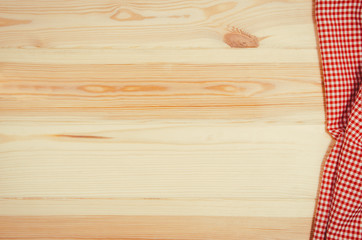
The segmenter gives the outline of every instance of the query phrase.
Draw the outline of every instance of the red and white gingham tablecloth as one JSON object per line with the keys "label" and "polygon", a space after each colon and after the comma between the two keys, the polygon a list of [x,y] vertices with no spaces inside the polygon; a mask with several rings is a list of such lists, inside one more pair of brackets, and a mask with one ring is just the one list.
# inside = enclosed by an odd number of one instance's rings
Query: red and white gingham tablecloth
{"label": "red and white gingham tablecloth", "polygon": [[341,240],[362,239],[362,89],[361,85],[362,26],[361,15],[362,0],[315,0],[315,18],[317,26],[320,54],[322,63],[326,110],[327,126],[328,131],[336,141],[326,160],[323,171],[322,180],[319,193],[313,232],[313,240]]}

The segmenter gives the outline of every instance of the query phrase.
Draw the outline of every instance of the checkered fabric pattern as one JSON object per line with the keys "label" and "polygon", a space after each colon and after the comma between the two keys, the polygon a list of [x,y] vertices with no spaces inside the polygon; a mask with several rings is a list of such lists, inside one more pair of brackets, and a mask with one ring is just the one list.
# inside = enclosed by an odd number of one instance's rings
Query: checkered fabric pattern
{"label": "checkered fabric pattern", "polygon": [[362,28],[362,20],[361,15],[362,0],[315,0],[315,18],[317,26],[320,54],[322,62],[327,124],[327,130],[336,141],[329,154],[324,166],[322,180],[319,193],[313,232],[313,240],[362,240],[362,90],[361,86]]}

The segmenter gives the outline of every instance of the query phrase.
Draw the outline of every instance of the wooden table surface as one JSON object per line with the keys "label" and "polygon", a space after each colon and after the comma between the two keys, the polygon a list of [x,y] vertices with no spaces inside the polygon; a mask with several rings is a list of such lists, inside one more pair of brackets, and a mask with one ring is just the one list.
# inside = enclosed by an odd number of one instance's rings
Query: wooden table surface
{"label": "wooden table surface", "polygon": [[[274,1],[268,0],[51,0],[0,0],[0,239],[25,239],[214,240],[305,240],[309,239],[322,162],[331,140],[325,132],[321,74],[313,18],[313,4],[311,0]],[[259,39],[259,48],[232,48],[223,41],[223,36],[234,27],[246,31]]]}

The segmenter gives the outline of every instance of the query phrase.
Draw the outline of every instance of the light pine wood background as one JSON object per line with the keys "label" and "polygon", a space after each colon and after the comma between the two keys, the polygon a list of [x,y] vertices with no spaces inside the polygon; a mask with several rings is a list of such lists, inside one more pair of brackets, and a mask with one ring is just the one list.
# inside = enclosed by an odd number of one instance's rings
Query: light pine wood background
{"label": "light pine wood background", "polygon": [[[248,239],[309,240],[322,162],[331,139],[325,132],[321,76],[313,18],[313,4],[311,0],[148,0],[35,0],[0,0],[0,239],[38,239],[233,240]],[[233,49],[223,42],[223,35],[232,27],[241,28],[261,39],[259,48],[251,49]]]}

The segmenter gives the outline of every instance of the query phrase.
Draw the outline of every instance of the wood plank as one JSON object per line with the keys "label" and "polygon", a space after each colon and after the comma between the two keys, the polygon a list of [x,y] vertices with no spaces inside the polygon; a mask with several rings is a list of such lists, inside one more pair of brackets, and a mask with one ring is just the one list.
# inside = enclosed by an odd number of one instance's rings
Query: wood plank
{"label": "wood plank", "polygon": [[20,121],[2,122],[1,170],[0,195],[4,197],[154,197],[158,198],[181,197],[227,197],[314,198],[316,191],[320,165],[330,140],[324,129],[324,125],[281,125],[232,122],[208,122],[204,121],[171,123],[152,121],[124,121],[116,120],[110,121],[85,119],[69,123],[49,117],[42,122]]}
{"label": "wood plank", "polygon": [[166,239],[179,240],[184,239],[207,240],[238,240],[242,239],[255,240],[273,239],[284,240],[304,240],[308,239],[311,222],[311,218],[274,218],[252,217],[214,217],[192,216],[59,216],[33,217],[26,216],[20,217],[0,216],[0,239],[65,239],[69,240],[82,239],[109,239],[128,240],[135,239],[139,240]]}
{"label": "wood plank", "polygon": [[0,50],[0,67],[5,63],[20,63],[43,64],[137,64],[166,63],[171,64],[175,63],[192,64],[255,64],[269,63],[273,64],[284,63],[309,63],[319,65],[318,52],[316,49],[247,49],[154,49],[41,49],[26,49],[4,48]]}
{"label": "wood plank", "polygon": [[70,1],[60,1],[46,0],[29,2],[25,0],[1,0],[0,5],[0,48],[140,48],[230,48],[223,41],[223,35],[232,27],[242,28],[261,39],[260,48],[315,48],[316,45],[312,14],[312,1],[300,0],[288,1],[256,0],[196,0],[192,1],[170,0],[166,2],[162,0],[154,0],[145,2],[144,0],[110,0],[106,2],[97,0],[91,2],[82,0]]}
{"label": "wood plank", "polygon": [[151,216],[155,215],[162,216],[232,216],[255,217],[294,217],[313,218],[315,199],[298,199],[294,198],[290,199],[276,198],[171,198],[88,198],[26,198],[18,197],[16,198],[0,198],[0,216],[44,216],[67,215],[106,215]]}
{"label": "wood plank", "polygon": [[2,98],[0,109],[3,115],[36,115],[45,116],[50,113],[57,116],[80,115],[122,119],[161,119],[165,118],[196,119],[241,119],[247,121],[261,121],[293,122],[312,124],[324,122],[322,89],[318,64],[308,63],[263,63],[255,64],[251,63],[217,64],[172,64],[168,63],[130,64],[50,64],[8,63],[1,64],[0,91]]}

